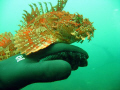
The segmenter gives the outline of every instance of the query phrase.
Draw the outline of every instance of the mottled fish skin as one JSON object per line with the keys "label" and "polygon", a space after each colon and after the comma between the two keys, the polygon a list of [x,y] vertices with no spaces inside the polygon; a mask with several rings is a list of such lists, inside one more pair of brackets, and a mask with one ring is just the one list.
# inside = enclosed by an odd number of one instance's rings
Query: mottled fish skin
{"label": "mottled fish skin", "polygon": [[14,46],[14,41],[13,36],[11,32],[6,32],[1,34],[0,35],[0,61],[8,58],[11,56],[15,55],[19,53],[16,49],[15,44]]}
{"label": "mottled fish skin", "polygon": [[[20,25],[21,29],[19,30],[15,36],[15,46],[19,52],[20,50],[21,54],[23,54],[30,55],[28,54],[36,52],[47,47],[53,43],[60,42],[67,43],[80,42],[82,43],[85,39],[87,37],[89,41],[90,41],[94,31],[95,30],[91,23],[87,18],[83,19],[83,16],[78,14],[79,13],[73,14],[68,13],[70,12],[63,11],[63,9],[65,6],[67,2],[67,0],[58,0],[58,1],[57,5],[53,7],[51,3],[48,3],[51,5],[51,9],[49,10],[48,11],[47,3],[44,3],[46,7],[45,13],[43,10],[42,5],[39,1],[39,4],[41,8],[39,10],[36,4],[31,5],[33,4],[28,5],[31,7],[31,13],[29,13],[25,10],[24,10],[26,14],[22,14],[24,15],[23,20],[24,18],[23,25]],[[35,9],[32,8],[35,7]]]}
{"label": "mottled fish skin", "polygon": [[[54,15],[54,13],[52,12],[62,11],[67,1],[68,0],[58,0],[58,4],[57,5],[53,7],[51,3],[49,2],[48,4],[50,4],[51,8],[52,9],[48,10],[47,3],[45,1],[44,3],[46,7],[45,13],[43,10],[41,1],[40,3],[39,1],[40,9],[38,9],[37,5],[35,3],[32,5],[33,4],[28,5],[31,7],[31,13],[29,13],[25,10],[24,9],[25,13],[26,14],[22,14],[24,15],[23,17],[24,21],[20,21],[24,24],[20,25],[18,26],[20,26],[20,30],[17,31],[17,33],[14,38],[15,40],[15,48],[16,46],[17,50],[21,52],[21,54],[24,54],[29,55],[31,53],[36,52],[41,49],[43,49],[47,47],[53,43],[58,42],[60,41],[58,37],[55,37],[57,32],[57,31],[54,30],[52,26],[54,26],[55,22],[56,17],[50,15]],[[33,5],[35,8],[36,9],[33,9]]]}
{"label": "mottled fish skin", "polygon": [[[25,14],[23,14],[23,22],[22,20],[19,22],[22,22],[22,25],[18,25],[20,26],[20,28],[15,35],[16,36],[12,36],[12,38],[10,42],[13,45],[14,49],[12,50],[7,49],[7,51],[12,52],[10,53],[14,52],[14,54],[11,54],[7,55],[3,53],[6,53],[6,49],[1,49],[0,54],[0,60],[9,58],[9,57],[14,55],[18,53],[29,55],[30,54],[38,51],[45,48],[54,43],[61,42],[70,44],[74,42],[81,42],[81,43],[85,40],[86,36],[89,41],[90,41],[93,36],[94,32],[93,22],[90,22],[88,18],[83,19],[83,15],[77,14],[79,13],[71,14],[69,12],[63,11],[64,8],[68,0],[58,0],[58,2],[56,6],[52,6],[52,5],[49,1],[49,3],[44,2],[46,9],[45,7],[45,12],[44,10],[41,2],[37,3],[40,5],[38,6],[34,3],[29,5],[31,8],[31,13],[29,13],[25,10],[24,9]],[[0,42],[5,43],[7,43],[2,40],[5,36],[6,38],[6,35],[4,35],[0,37]],[[9,47],[8,40],[7,44],[0,44],[1,45],[0,48],[6,47],[7,46],[3,46],[8,44]],[[51,8],[49,9],[48,9],[47,5],[50,4]],[[2,57],[6,56],[5,57],[5,58]],[[39,7],[41,8],[38,8]]]}

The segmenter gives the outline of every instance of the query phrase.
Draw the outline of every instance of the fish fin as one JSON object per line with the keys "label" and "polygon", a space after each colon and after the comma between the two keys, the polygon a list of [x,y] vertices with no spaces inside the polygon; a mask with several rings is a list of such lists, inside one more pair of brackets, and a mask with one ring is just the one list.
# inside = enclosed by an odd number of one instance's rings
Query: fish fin
{"label": "fish fin", "polygon": [[[29,13],[26,10],[23,10],[25,13],[24,13],[22,18],[24,19],[24,21],[21,20],[21,22],[24,22],[24,23],[22,23],[23,25],[22,26],[26,25],[26,24],[29,25],[30,23],[34,22],[36,16],[37,17],[38,15],[41,15],[48,12],[52,12],[52,11],[62,11],[66,4],[67,3],[67,0],[58,0],[58,2],[56,6],[52,6],[52,4],[49,2],[50,5],[51,7],[51,9],[50,10],[48,10],[48,6],[47,6],[47,3],[45,1],[44,3],[46,8],[44,13],[43,7],[41,2],[39,2],[40,9],[38,9],[37,5],[34,3],[29,5],[31,7],[31,13]],[[34,7],[35,7],[35,10]],[[25,21],[25,22],[24,21]]]}
{"label": "fish fin", "polygon": [[56,6],[52,7],[52,11],[51,9],[52,12],[53,10],[56,11],[62,11],[64,8],[68,0],[58,0],[58,2]]}
{"label": "fish fin", "polygon": [[56,40],[54,36],[53,38],[53,34],[52,36],[45,27],[40,26],[38,29],[34,29],[34,30],[26,28],[26,29],[21,30],[17,31],[17,33],[14,38],[15,39],[14,44],[15,42],[15,48],[16,46],[17,50],[21,52],[21,54],[24,54],[29,55],[31,53],[36,52],[41,49],[45,48],[51,44],[55,42],[56,42],[57,38]]}
{"label": "fish fin", "polygon": [[6,32],[1,34],[0,35],[0,60],[3,60],[8,58],[18,53],[16,50],[15,46],[14,48],[13,36],[11,32]]}

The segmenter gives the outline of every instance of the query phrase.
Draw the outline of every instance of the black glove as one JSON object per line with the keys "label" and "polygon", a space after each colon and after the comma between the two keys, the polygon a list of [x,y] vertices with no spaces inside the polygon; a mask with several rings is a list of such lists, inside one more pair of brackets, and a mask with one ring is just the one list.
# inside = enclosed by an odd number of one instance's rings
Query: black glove
{"label": "black glove", "polygon": [[57,44],[53,44],[48,47],[37,52],[31,54],[27,56],[26,55],[18,54],[0,62],[0,90],[17,90],[26,86],[32,83],[41,82],[52,82],[54,81],[66,79],[70,74],[71,72],[71,70],[77,70],[77,69],[79,66],[84,67],[82,66],[87,66],[87,62],[88,54],[82,49],[78,47],[71,45],[63,43],[55,43]]}

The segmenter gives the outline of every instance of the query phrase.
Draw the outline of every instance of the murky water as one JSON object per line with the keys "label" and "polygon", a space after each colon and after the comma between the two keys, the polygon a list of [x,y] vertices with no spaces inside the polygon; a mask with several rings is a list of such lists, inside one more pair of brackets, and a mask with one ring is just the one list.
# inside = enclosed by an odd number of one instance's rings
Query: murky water
{"label": "murky water", "polygon": [[[49,83],[40,83],[34,84],[27,86],[20,90],[120,90],[120,39],[120,1],[118,0],[68,0],[68,1],[64,10],[69,12],[72,13],[78,12],[78,13],[83,15],[83,17],[89,18],[90,22],[94,22],[94,24],[93,24],[96,29],[94,35],[94,37],[89,43],[86,39],[82,44],[80,43],[73,43],[73,45],[80,47],[87,51],[89,55],[88,63],[88,67],[81,67],[77,70],[72,72],[70,77],[68,79],[60,81]],[[15,34],[14,30],[18,30],[20,28],[16,25],[20,24],[20,21],[22,18],[23,9],[24,10],[30,11],[30,6],[29,8],[28,4],[40,2],[52,2],[54,6],[57,2],[57,0],[1,0],[0,3],[0,33],[7,32],[11,31],[14,35]]]}

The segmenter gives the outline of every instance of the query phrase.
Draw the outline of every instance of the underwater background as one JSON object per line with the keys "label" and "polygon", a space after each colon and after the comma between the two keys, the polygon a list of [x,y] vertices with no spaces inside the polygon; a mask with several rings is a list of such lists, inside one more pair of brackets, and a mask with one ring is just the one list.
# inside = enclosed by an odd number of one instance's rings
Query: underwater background
{"label": "underwater background", "polygon": [[[89,18],[90,21],[95,23],[93,25],[95,28],[94,38],[89,42],[88,43],[87,38],[82,44],[80,43],[73,43],[73,45],[83,48],[84,50],[88,52],[89,56],[88,61],[88,66],[86,67],[79,67],[79,69],[75,71],[72,71],[72,72],[69,78],[65,80],[53,82],[51,83],[37,83],[29,85],[22,89],[20,90],[120,90],[120,0],[68,0],[67,4],[63,10],[68,11],[72,14],[76,12],[83,15],[84,18]],[[28,4],[40,2],[50,2],[54,5],[53,6],[57,4],[57,0],[0,0],[0,33],[9,32],[13,32],[11,33],[15,34],[15,30],[19,30],[19,28],[18,24],[22,24],[20,22],[22,19],[23,10],[27,10],[30,13],[31,9],[28,5]]]}

